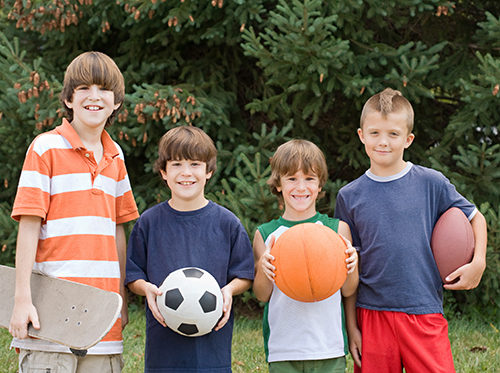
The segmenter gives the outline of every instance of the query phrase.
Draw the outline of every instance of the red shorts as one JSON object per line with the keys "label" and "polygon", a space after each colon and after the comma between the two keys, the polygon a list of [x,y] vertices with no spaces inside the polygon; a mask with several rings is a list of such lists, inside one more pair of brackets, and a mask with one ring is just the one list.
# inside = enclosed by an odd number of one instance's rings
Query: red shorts
{"label": "red shorts", "polygon": [[399,312],[367,310],[359,307],[357,313],[358,324],[362,334],[362,370],[355,365],[354,373],[401,373],[404,366],[406,373],[454,373],[455,371],[448,334],[448,324],[445,318],[440,314],[414,315]]}

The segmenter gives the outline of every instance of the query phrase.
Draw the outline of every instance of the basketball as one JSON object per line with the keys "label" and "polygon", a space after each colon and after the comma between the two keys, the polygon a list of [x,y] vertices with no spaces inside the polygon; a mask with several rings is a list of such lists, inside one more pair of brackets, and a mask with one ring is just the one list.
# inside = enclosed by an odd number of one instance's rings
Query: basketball
{"label": "basketball", "polygon": [[443,283],[447,283],[446,277],[460,267],[470,262],[473,256],[475,244],[474,235],[471,224],[466,216],[460,209],[453,207],[441,215],[434,228],[431,239],[431,248]]}
{"label": "basketball", "polygon": [[338,234],[330,228],[320,224],[308,223],[302,223],[289,228],[278,237],[270,253],[276,258],[273,264],[276,268],[275,284],[286,295],[295,300],[303,302],[315,302],[323,300],[331,296],[339,290],[346,280],[347,275],[346,260],[347,256],[345,252],[347,248],[346,244]]}

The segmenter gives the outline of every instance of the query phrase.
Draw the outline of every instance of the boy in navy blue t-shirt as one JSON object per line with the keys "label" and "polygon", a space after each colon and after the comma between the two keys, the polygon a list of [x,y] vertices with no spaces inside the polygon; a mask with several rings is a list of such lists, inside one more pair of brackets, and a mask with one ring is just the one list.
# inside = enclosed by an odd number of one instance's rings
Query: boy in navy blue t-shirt
{"label": "boy in navy blue t-shirt", "polygon": [[[231,349],[233,318],[231,310],[233,296],[242,293],[250,288],[254,275],[254,267],[252,249],[248,235],[237,217],[228,210],[206,199],[204,195],[204,187],[216,168],[216,149],[211,139],[200,129],[189,125],[170,129],[162,138],[159,145],[159,158],[154,166],[171,191],[171,198],[145,211],[136,223],[130,238],[128,248],[126,284],[132,292],[146,296],[148,306],[147,311],[145,372],[197,372],[226,373],[231,372]],[[205,335],[197,337],[186,337],[167,328],[156,304],[156,297],[162,293],[158,288],[169,273],[184,267],[199,267],[211,273],[219,283],[223,296],[223,316],[213,331]]]}

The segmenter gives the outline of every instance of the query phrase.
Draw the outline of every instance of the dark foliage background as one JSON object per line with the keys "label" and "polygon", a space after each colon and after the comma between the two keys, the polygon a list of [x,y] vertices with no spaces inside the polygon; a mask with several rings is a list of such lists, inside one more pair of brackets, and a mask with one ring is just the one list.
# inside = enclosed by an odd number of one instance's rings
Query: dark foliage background
{"label": "dark foliage background", "polygon": [[500,114],[500,3],[494,0],[464,1],[426,0],[292,0],[288,1],[264,0],[0,0],[0,163],[3,185],[0,189],[0,263],[13,264],[17,225],[9,217],[26,148],[36,135],[59,124],[62,116],[57,97],[60,91],[65,68],[74,57],[86,50],[99,50],[113,57],[125,75],[127,90],[125,108],[109,131],[124,149],[136,199],[141,211],[169,196],[152,169],[160,136],[175,125],[201,126],[214,140],[219,150],[219,169],[208,188],[210,198],[237,213],[252,238],[256,226],[280,215],[280,208],[265,183],[270,171],[268,159],[279,144],[296,136],[313,140],[327,155],[330,180],[318,209],[332,215],[338,189],[364,172],[369,164],[356,134],[361,106],[372,95],[387,87],[398,89],[412,102],[416,113],[415,142],[405,154],[407,160],[442,171],[484,214],[489,225],[488,266],[478,290],[445,294],[448,314],[473,314],[492,322],[500,322],[500,193],[500,145],[498,129]]}

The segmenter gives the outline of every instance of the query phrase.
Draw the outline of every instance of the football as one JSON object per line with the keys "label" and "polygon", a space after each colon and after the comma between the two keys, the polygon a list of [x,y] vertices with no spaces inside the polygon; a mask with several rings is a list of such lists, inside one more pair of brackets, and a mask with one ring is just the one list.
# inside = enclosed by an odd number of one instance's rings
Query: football
{"label": "football", "polygon": [[441,215],[434,228],[431,239],[431,248],[443,283],[447,283],[446,277],[460,267],[471,262],[473,255],[475,242],[471,224],[466,216],[460,209],[453,207]]}
{"label": "football", "polygon": [[194,267],[177,269],[168,275],[160,287],[162,291],[162,295],[157,297],[157,304],[160,312],[164,318],[168,327],[179,334],[190,337],[202,336],[212,331],[222,315],[223,297],[218,283],[210,273],[202,269]]}

